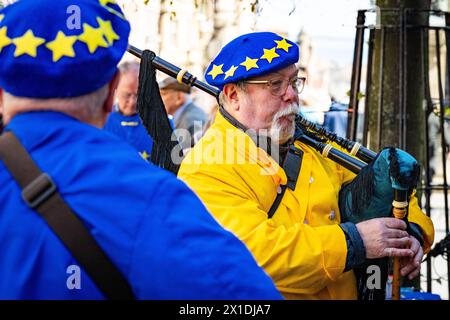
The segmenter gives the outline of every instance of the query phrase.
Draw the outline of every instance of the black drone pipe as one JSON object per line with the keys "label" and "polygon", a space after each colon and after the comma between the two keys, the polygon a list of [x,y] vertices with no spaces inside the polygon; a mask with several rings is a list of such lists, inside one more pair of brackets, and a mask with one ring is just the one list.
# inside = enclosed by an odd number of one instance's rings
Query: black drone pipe
{"label": "black drone pipe", "polygon": [[[183,70],[161,58],[156,55],[152,62],[154,67],[160,71],[174,78],[183,83],[192,87],[196,87],[209,94],[217,98],[218,98],[220,91],[216,88],[205,83],[199,80],[191,74],[185,70]],[[143,51],[129,44],[128,48],[128,52],[141,59]]]}
{"label": "black drone pipe", "polygon": [[302,142],[312,147],[320,153],[325,157],[332,160],[356,174],[358,174],[367,164],[353,157],[352,157],[328,144],[320,142],[307,135],[303,134],[302,136],[296,137],[298,141]]}
{"label": "black drone pipe", "polygon": [[298,115],[296,119],[297,124],[301,125],[315,134],[322,137],[331,142],[336,142],[340,146],[363,161],[367,163],[372,162],[375,158],[377,154],[373,151],[364,147],[360,143],[338,136],[336,133],[328,131],[327,129],[319,125],[309,121],[302,116]]}
{"label": "black drone pipe", "polygon": [[[328,144],[318,141],[307,135],[304,134],[298,137],[298,140],[314,148],[324,156],[332,160],[353,172],[357,174],[368,164],[359,160],[335,148]],[[152,61],[153,66],[158,70],[170,76],[187,85],[196,87],[218,99],[220,91],[216,88],[201,81],[185,70],[183,70],[155,55]],[[339,137],[316,125],[313,125],[299,116],[297,119],[296,124],[311,131],[316,135],[324,137],[339,144],[343,143],[343,149],[351,145],[350,152],[357,143]],[[355,154],[363,160],[366,159],[370,163],[375,157],[375,153],[365,148],[366,152],[360,148],[360,152]],[[141,59],[143,51],[129,44],[128,52]],[[331,137],[335,140],[329,139]],[[309,125],[305,125],[307,122]]]}

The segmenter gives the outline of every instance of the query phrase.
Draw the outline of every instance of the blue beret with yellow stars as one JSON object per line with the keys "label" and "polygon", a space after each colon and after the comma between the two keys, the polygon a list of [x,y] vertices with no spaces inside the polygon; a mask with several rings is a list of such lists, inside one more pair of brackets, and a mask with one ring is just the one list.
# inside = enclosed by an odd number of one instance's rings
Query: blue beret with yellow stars
{"label": "blue beret with yellow stars", "polygon": [[54,98],[75,97],[90,93],[100,88],[109,82],[117,71],[117,65],[127,49],[130,26],[119,7],[114,0],[21,0],[0,10],[0,87],[9,93],[19,97],[38,98]]}
{"label": "blue beret with yellow stars", "polygon": [[232,83],[270,73],[284,68],[290,65],[297,63],[299,58],[299,49],[298,45],[272,32],[255,32],[240,36],[227,44],[223,48],[209,66],[206,71],[205,78],[209,84],[222,90],[225,84]]}

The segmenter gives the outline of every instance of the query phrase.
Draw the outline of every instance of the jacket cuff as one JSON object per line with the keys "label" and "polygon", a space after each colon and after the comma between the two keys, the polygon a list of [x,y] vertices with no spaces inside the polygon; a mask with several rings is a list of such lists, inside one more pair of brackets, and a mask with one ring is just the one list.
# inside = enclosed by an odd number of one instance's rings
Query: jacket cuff
{"label": "jacket cuff", "polygon": [[347,257],[344,272],[348,271],[364,263],[365,262],[366,254],[364,243],[357,229],[355,224],[351,222],[346,222],[339,225],[345,234],[347,245]]}

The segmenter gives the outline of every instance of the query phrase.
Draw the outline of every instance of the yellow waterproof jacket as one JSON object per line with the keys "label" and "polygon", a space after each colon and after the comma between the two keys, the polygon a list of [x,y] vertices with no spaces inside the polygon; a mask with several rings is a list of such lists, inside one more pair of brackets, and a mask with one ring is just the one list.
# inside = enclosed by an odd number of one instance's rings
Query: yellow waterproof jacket
{"label": "yellow waterproof jacket", "polygon": [[[332,161],[323,157],[310,147],[299,143],[295,143],[304,153],[301,169],[295,191],[287,189],[282,201],[273,217],[269,219],[267,213],[272,205],[280,186],[286,184],[287,178],[282,168],[265,152],[257,147],[249,136],[232,125],[218,112],[214,123],[205,135],[186,157],[180,168],[179,177],[186,182],[200,198],[220,224],[232,232],[245,243],[259,264],[271,276],[280,292],[288,299],[357,299],[356,284],[353,271],[343,272],[345,266],[347,251],[345,235],[339,226],[340,218],[338,203],[338,193],[343,184],[352,180],[355,175]],[[423,214],[414,197],[410,204],[409,220],[419,225],[422,229],[425,239],[424,249],[428,251],[433,241],[434,230],[431,220]]]}

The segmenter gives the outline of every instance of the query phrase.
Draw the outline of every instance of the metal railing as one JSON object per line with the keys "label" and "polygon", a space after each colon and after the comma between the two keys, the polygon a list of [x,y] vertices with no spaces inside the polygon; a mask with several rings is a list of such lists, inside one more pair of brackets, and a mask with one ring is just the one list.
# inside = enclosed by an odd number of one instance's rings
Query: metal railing
{"label": "metal railing", "polygon": [[[398,98],[399,114],[393,116],[397,117],[398,146],[405,149],[408,122],[407,109],[408,67],[408,32],[413,29],[420,32],[420,47],[414,50],[421,50],[422,80],[424,85],[423,100],[424,131],[416,133],[423,135],[423,151],[425,155],[423,179],[417,193],[422,193],[424,202],[422,207],[428,216],[432,217],[433,204],[430,198],[438,193],[443,196],[443,208],[445,219],[445,235],[449,235],[449,207],[448,198],[449,188],[448,183],[447,160],[450,141],[450,120],[448,115],[450,96],[450,13],[437,10],[421,10],[404,8],[396,9],[380,9],[376,10],[359,10],[357,18],[348,118],[347,139],[361,141],[363,145],[367,145],[369,130],[369,115],[368,108],[372,95],[376,94],[378,101],[377,106],[376,135],[371,137],[379,146],[382,140],[383,130],[383,107],[385,102],[386,42],[386,36],[398,35],[398,80]],[[375,25],[367,25],[366,16],[375,12],[379,15],[394,12],[398,15],[397,23],[383,25],[378,18]],[[432,260],[436,258],[430,255],[426,262],[426,288],[428,292],[432,292]],[[362,72],[364,64],[367,66],[364,97],[362,101],[360,91],[363,85]],[[361,101],[364,102],[364,115],[362,124],[358,123],[359,119],[358,115]],[[450,298],[450,282],[448,278],[450,271],[450,262],[447,258],[447,279],[448,293]],[[375,45],[376,40],[380,49],[377,64],[374,63]],[[431,25],[430,17],[438,18],[445,22],[440,25]],[[417,23],[411,23],[410,15],[426,15],[425,18],[413,20]],[[377,81],[378,92],[371,91],[372,81]],[[441,180],[437,180],[435,175],[437,168],[441,173]],[[435,79],[430,79],[430,68],[435,68],[437,72],[432,73]],[[440,163],[437,165],[436,153],[440,150]],[[374,71],[378,73],[378,79],[373,79]],[[428,21],[425,25],[417,21]],[[446,243],[447,253],[449,248]]]}

